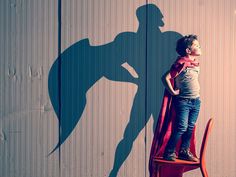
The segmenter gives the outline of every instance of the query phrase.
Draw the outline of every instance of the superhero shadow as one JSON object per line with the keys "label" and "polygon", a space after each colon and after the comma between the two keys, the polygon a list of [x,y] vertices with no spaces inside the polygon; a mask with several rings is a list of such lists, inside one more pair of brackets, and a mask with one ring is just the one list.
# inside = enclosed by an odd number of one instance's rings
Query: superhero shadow
{"label": "superhero shadow", "polygon": [[[113,167],[109,175],[111,177],[116,177],[121,166],[128,156],[131,151],[133,143],[152,115],[154,119],[154,129],[157,122],[160,104],[163,92],[163,87],[161,83],[161,77],[164,72],[177,57],[175,50],[176,41],[183,36],[179,33],[172,31],[161,32],[160,27],[165,26],[162,20],[163,16],[159,8],[153,4],[148,4],[138,8],[136,14],[139,22],[139,26],[137,32],[125,32],[118,34],[113,42],[98,46],[91,46],[88,39],[81,40],[72,45],[63,52],[55,61],[50,70],[48,80],[48,87],[50,99],[59,121],[60,129],[59,139],[58,143],[50,153],[51,154],[63,144],[75,127],[80,119],[86,104],[86,93],[100,78],[105,77],[110,80],[114,81],[135,83],[138,87],[133,103],[129,121],[124,131],[123,138],[119,143],[116,149]],[[127,62],[137,73],[138,77],[133,77],[128,70],[121,65]]]}

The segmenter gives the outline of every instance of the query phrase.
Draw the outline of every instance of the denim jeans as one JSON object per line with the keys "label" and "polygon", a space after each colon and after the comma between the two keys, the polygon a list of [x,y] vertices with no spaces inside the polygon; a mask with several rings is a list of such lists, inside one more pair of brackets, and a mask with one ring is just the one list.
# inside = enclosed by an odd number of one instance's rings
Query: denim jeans
{"label": "denim jeans", "polygon": [[201,101],[200,102],[200,98],[191,99],[193,98],[187,98],[173,97],[173,103],[175,107],[176,112],[176,116],[174,128],[172,132],[165,151],[170,153],[174,152],[179,139],[182,137],[182,141],[181,148],[185,149],[189,148],[190,144],[190,142],[193,130],[199,114]]}

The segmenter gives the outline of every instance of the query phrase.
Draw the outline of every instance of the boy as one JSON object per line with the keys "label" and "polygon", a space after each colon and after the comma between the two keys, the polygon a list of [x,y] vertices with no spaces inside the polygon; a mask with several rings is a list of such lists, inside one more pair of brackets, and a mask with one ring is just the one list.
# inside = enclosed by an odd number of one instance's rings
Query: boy
{"label": "boy", "polygon": [[[198,79],[199,73],[199,63],[196,58],[201,55],[201,49],[196,35],[189,35],[183,37],[177,41],[176,51],[180,55],[165,76],[163,80],[164,84],[166,88],[173,97],[173,102],[176,112],[175,123],[173,126],[173,130],[164,152],[163,159],[173,161],[177,158],[175,151],[175,149],[179,139],[182,138],[182,140],[178,157],[180,159],[191,161],[196,161],[198,160],[189,150],[192,133],[199,113],[200,107],[200,87]],[[174,84],[172,85],[173,80]]]}

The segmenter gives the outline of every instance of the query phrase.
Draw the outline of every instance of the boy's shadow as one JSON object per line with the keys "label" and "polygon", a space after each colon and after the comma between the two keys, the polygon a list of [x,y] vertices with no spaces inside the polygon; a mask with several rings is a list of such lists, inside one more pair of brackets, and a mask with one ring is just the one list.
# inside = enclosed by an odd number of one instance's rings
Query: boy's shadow
{"label": "boy's shadow", "polygon": [[[114,164],[109,176],[113,177],[117,176],[118,171],[123,163],[126,159],[131,151],[133,143],[152,115],[154,118],[154,129],[156,124],[163,92],[163,87],[161,83],[161,77],[164,72],[176,58],[175,46],[176,42],[181,36],[179,33],[170,31],[165,32],[161,32],[159,28],[164,25],[162,20],[163,16],[158,7],[152,4],[148,4],[138,8],[136,12],[139,22],[139,27],[137,32],[125,32],[118,35],[113,42],[99,46],[91,46],[88,39],[82,40],[74,44],[67,49],[59,56],[50,69],[48,83],[49,95],[54,109],[59,120],[60,128],[59,142],[51,153],[55,151],[66,140],[73,130],[81,117],[86,104],[86,93],[102,76],[114,81],[129,82],[137,84],[138,89],[134,99],[129,122],[126,127],[123,136],[116,149]],[[121,65],[126,62],[136,71],[138,78],[135,78]]]}

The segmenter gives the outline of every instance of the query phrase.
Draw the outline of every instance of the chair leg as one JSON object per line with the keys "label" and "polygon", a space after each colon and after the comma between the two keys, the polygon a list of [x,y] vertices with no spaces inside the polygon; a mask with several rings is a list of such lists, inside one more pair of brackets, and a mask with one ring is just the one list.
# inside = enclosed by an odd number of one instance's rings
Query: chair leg
{"label": "chair leg", "polygon": [[202,174],[203,177],[208,177],[208,175],[207,171],[206,166],[202,166],[200,167]]}

